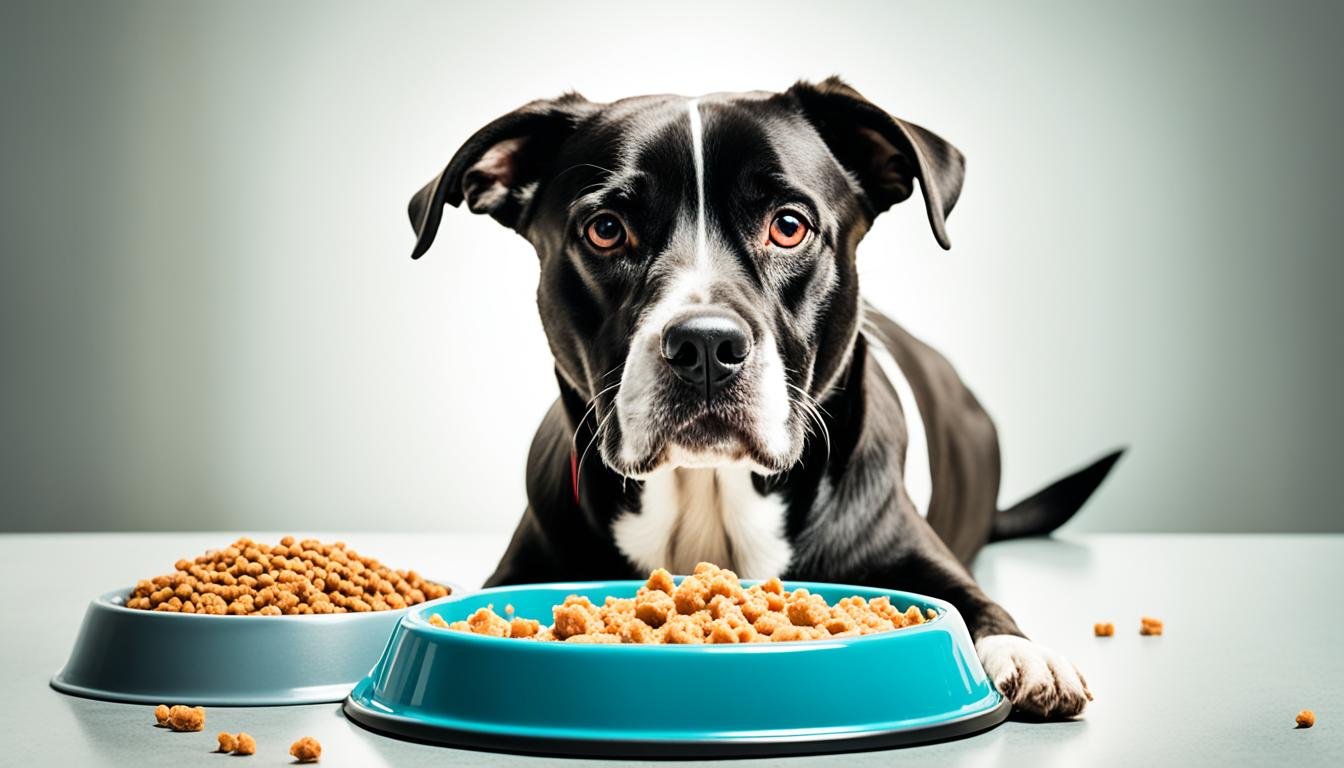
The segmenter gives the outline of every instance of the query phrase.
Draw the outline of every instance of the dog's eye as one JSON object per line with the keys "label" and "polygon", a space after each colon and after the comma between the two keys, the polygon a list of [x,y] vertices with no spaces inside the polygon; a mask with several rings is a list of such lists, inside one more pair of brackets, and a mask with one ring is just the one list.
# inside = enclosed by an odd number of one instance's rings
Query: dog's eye
{"label": "dog's eye", "polygon": [[791,248],[797,246],[806,236],[808,228],[802,217],[791,212],[785,211],[776,215],[770,224],[769,233],[769,241],[778,246],[784,248]]}
{"label": "dog's eye", "polygon": [[585,229],[585,236],[590,245],[599,250],[611,250],[622,244],[626,239],[626,231],[622,222],[614,214],[602,213],[591,220]]}

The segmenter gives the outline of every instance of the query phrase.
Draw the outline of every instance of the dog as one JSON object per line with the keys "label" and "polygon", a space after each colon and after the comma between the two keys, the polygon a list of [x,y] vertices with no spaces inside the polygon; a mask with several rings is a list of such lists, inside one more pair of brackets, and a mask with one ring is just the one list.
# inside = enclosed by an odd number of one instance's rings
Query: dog
{"label": "dog", "polygon": [[489,584],[635,578],[658,566],[686,574],[699,561],[712,561],[749,578],[781,577],[911,590],[945,599],[961,611],[987,675],[1018,711],[1037,717],[1066,718],[1079,714],[1092,696],[1082,675],[1061,655],[1027,638],[1008,613],[977,586],[967,566],[986,541],[1048,533],[1071,517],[1106,477],[1123,448],[1006,510],[998,511],[999,447],[993,422],[945,358],[860,299],[855,250],[877,216],[920,190],[934,237],[950,249],[946,223],[963,187],[963,154],[936,134],[887,113],[838,78],[799,83],[785,91],[709,95],[698,98],[658,95],[594,104],[576,93],[530,103],[481,127],[408,205],[418,259],[435,240],[445,204],[488,215],[528,239],[540,257],[538,308],[554,359],[560,394],[536,433],[527,461],[528,506]]}

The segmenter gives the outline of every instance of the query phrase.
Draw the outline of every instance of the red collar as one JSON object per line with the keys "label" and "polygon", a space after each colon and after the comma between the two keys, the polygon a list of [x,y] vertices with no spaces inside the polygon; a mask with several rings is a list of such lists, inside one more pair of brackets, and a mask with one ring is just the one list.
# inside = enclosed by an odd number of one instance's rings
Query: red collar
{"label": "red collar", "polygon": [[575,451],[571,451],[570,462],[570,467],[571,483],[574,501],[576,505],[580,505],[579,478],[578,469],[578,456]]}

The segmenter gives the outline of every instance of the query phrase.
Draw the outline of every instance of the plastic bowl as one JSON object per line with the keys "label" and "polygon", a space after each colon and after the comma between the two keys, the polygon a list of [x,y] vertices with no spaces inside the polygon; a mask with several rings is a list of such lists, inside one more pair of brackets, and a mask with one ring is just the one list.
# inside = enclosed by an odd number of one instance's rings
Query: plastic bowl
{"label": "plastic bowl", "polygon": [[531,753],[621,757],[784,755],[894,746],[971,734],[999,724],[1011,708],[986,678],[962,618],[949,603],[920,595],[865,587],[796,582],[784,584],[790,590],[803,587],[833,603],[844,596],[888,597],[899,607],[932,608],[940,615],[924,624],[891,632],[822,641],[711,645],[597,645],[496,638],[437,628],[427,622],[432,613],[454,622],[491,603],[499,612],[510,603],[520,617],[549,618],[552,606],[577,593],[599,604],[608,595],[632,597],[643,581],[612,581],[496,588],[443,599],[410,609],[397,625],[380,661],[345,701],[344,712],[354,721],[380,733],[456,746]]}
{"label": "plastic bowl", "polygon": [[124,607],[129,588],[105,594],[90,602],[66,666],[51,679],[52,688],[74,695],[122,702],[233,706],[302,704],[341,701],[378,660],[390,634],[410,609],[325,615],[229,616],[148,611]]}

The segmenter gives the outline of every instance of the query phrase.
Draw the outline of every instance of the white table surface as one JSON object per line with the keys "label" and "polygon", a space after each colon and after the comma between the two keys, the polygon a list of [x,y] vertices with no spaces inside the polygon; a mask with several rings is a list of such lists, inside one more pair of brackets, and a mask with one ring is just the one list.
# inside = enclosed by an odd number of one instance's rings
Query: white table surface
{"label": "white table surface", "polygon": [[[847,766],[888,766],[893,764],[1078,766],[1089,765],[1344,765],[1344,597],[1344,536],[1103,535],[1001,543],[986,549],[976,564],[977,577],[1033,637],[1068,654],[1085,673],[1097,698],[1080,721],[1045,724],[1013,721],[971,738],[899,750],[857,753],[843,757]],[[0,579],[9,596],[0,642],[0,674],[8,689],[0,700],[0,765],[59,765],[230,766],[245,759],[211,754],[217,730],[247,730],[259,740],[259,753],[236,764],[255,768],[289,763],[288,744],[302,734],[323,742],[323,766],[441,765],[522,766],[586,763],[582,761],[456,750],[384,738],[347,722],[337,704],[258,708],[210,708],[204,733],[176,734],[152,727],[151,707],[72,698],[50,689],[47,679],[64,663],[85,608],[92,596],[170,569],[175,559],[229,543],[234,533],[0,535]],[[505,536],[469,535],[294,532],[346,543],[389,564],[475,587],[488,575],[506,542]],[[733,764],[836,765],[835,755],[774,760],[740,760]],[[1166,620],[1164,637],[1139,637],[1137,620],[1146,613]],[[1310,730],[1295,730],[1292,718],[1300,708],[1314,708],[1319,724]],[[1092,623],[1113,620],[1118,632],[1109,640],[1092,637]],[[253,537],[277,540],[280,534],[251,533]]]}

